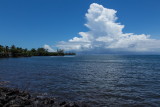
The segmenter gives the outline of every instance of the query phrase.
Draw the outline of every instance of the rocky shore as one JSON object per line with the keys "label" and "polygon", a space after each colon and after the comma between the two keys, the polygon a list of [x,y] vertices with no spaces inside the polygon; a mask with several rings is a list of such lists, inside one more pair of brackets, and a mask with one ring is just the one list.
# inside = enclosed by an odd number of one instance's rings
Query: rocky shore
{"label": "rocky shore", "polygon": [[18,89],[7,88],[5,87],[0,87],[0,107],[88,107],[87,105],[75,103],[69,103],[64,101],[62,102],[56,101],[56,99],[54,98],[41,98],[30,96],[32,95],[27,92],[18,90]]}

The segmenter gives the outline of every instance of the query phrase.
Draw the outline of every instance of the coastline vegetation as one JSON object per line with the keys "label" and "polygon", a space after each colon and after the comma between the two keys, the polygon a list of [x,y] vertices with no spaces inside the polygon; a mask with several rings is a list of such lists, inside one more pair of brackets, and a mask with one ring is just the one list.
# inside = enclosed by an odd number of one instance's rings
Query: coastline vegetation
{"label": "coastline vegetation", "polygon": [[4,58],[15,57],[24,57],[39,56],[57,56],[72,55],[76,55],[76,53],[71,52],[67,52],[67,53],[63,51],[65,50],[61,49],[57,49],[57,51],[55,52],[50,52],[46,49],[42,48],[38,48],[38,49],[33,48],[30,50],[29,50],[25,48],[25,49],[20,47],[16,47],[15,45],[10,46],[12,47],[6,46],[4,46],[0,45],[0,58]]}

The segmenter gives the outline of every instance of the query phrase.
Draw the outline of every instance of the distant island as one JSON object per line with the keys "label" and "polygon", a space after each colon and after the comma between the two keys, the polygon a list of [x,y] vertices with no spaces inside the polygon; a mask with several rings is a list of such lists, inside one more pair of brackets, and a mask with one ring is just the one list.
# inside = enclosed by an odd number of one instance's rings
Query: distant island
{"label": "distant island", "polygon": [[64,52],[64,50],[62,49],[57,49],[57,51],[55,52],[50,52],[46,49],[42,48],[38,48],[38,49],[33,48],[30,50],[29,50],[25,48],[25,49],[20,47],[16,47],[15,45],[10,46],[12,47],[6,46],[4,46],[0,45],[0,58],[4,58],[15,57],[24,57],[39,56],[57,56],[72,55],[76,55],[76,53],[72,52]]}

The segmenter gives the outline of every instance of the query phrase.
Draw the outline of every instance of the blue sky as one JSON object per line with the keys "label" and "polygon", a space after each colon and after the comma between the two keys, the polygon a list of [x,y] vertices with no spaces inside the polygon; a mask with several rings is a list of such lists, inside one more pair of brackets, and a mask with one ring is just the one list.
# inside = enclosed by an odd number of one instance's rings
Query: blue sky
{"label": "blue sky", "polygon": [[160,1],[158,0],[1,0],[0,3],[0,44],[5,45],[10,45],[14,44],[21,47],[28,48],[33,48],[31,47],[37,48],[47,44],[52,46],[60,41],[67,41],[75,36],[79,37],[78,32],[84,32],[88,31],[88,28],[84,26],[86,19],[85,15],[89,8],[90,4],[95,3],[102,5],[107,8],[116,10],[117,12],[118,22],[126,26],[123,30],[124,33],[147,34],[151,35],[152,38],[156,39],[160,39],[160,30],[159,32],[160,24],[160,5],[159,7]]}

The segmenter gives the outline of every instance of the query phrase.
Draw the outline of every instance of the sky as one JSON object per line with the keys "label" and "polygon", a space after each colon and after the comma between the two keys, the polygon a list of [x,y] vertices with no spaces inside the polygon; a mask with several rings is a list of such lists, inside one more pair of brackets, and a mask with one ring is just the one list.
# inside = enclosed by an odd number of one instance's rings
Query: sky
{"label": "sky", "polygon": [[0,45],[15,45],[21,47],[30,49],[35,48],[43,47],[53,52],[57,48],[63,48],[69,51],[85,52],[108,53],[138,53],[136,52],[145,53],[160,53],[160,30],[159,32],[160,24],[160,1],[158,0],[13,0],[0,0]]}

